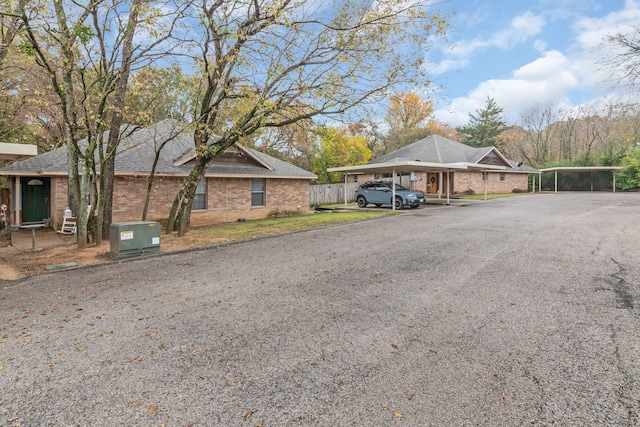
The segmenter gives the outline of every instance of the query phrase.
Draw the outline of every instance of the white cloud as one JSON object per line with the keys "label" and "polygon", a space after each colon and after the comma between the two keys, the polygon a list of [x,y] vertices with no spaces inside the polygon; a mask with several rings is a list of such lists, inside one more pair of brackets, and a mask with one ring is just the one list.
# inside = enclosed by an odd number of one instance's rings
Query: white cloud
{"label": "white cloud", "polygon": [[527,12],[523,14],[515,17],[507,28],[495,32],[487,38],[476,38],[472,40],[463,40],[455,43],[451,49],[445,52],[445,58],[432,70],[430,70],[433,75],[437,75],[452,70],[455,65],[458,69],[466,67],[469,63],[469,58],[489,48],[496,47],[504,50],[508,50],[519,44],[540,33],[545,25],[545,19],[530,12]]}
{"label": "white cloud", "polygon": [[535,106],[546,105],[553,103],[567,103],[568,94],[579,86],[579,80],[571,68],[570,61],[559,51],[549,51],[543,56],[521,67],[513,72],[511,77],[506,79],[493,79],[482,82],[466,96],[453,99],[450,104],[439,109],[435,114],[437,118],[454,126],[460,126],[469,121],[469,111],[473,113],[485,106],[487,97],[493,98],[499,106],[503,108],[506,121],[512,122]]}
{"label": "white cloud", "polygon": [[[577,108],[581,105],[593,105],[606,97],[616,96],[611,88],[605,85],[606,81],[615,79],[615,71],[599,62],[605,35],[628,31],[640,25],[640,0],[626,0],[624,8],[598,17],[577,16],[577,9],[571,27],[573,33],[571,46],[564,52],[557,50],[548,50],[547,42],[538,39],[533,42],[533,47],[542,54],[537,58],[512,71],[510,77],[503,79],[492,79],[479,83],[465,95],[453,99],[446,105],[441,105],[434,115],[439,119],[454,126],[459,126],[468,122],[469,114],[485,106],[487,97],[492,97],[504,109],[505,117],[509,122],[517,120],[534,107],[552,105],[568,108]],[[525,14],[513,20],[509,28],[496,33],[487,41],[477,39],[467,44],[467,54],[471,54],[474,48],[488,46],[503,47],[498,40],[504,40],[504,45],[513,45],[519,40],[523,41],[541,31],[544,23],[543,19],[527,24],[526,16],[535,17],[535,15]],[[555,7],[565,7],[578,4],[571,0],[556,0]],[[516,33],[511,33],[516,39],[508,41],[508,29],[520,28],[522,32],[521,37],[516,37]],[[474,66],[473,62],[469,61],[468,66]]]}
{"label": "white cloud", "polygon": [[636,0],[626,0],[624,9],[609,14],[602,18],[596,18],[584,17],[576,21],[574,25],[574,30],[577,34],[576,40],[579,48],[585,50],[596,49],[602,43],[604,35],[611,35],[617,33],[624,33],[630,31],[636,26],[640,20],[640,1]]}
{"label": "white cloud", "polygon": [[497,46],[502,48],[507,49],[527,40],[531,37],[539,34],[542,30],[545,24],[545,20],[542,16],[537,16],[530,12],[525,13],[516,17],[511,21],[511,25],[507,28],[493,34],[489,42],[489,45]]}
{"label": "white cloud", "polygon": [[533,44],[534,49],[542,53],[547,50],[547,43],[541,40],[535,40]]}
{"label": "white cloud", "polygon": [[429,73],[432,75],[441,75],[453,70],[457,70],[468,66],[469,60],[465,58],[460,59],[446,59],[437,64],[433,65],[429,65]]}

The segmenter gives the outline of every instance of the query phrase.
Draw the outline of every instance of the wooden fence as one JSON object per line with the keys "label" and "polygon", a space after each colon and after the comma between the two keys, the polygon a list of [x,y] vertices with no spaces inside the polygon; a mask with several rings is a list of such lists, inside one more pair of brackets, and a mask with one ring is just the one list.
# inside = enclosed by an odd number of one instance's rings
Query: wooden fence
{"label": "wooden fence", "polygon": [[[345,200],[344,194],[345,188],[345,183],[337,183],[335,184],[328,184],[310,185],[310,206],[314,207],[332,204],[343,204]],[[356,201],[354,199],[355,191],[362,182],[358,183],[347,183],[346,187],[348,203]],[[408,188],[411,188],[410,176],[401,176],[400,184]]]}
{"label": "wooden fence", "polygon": [[[339,183],[335,184],[310,185],[310,206],[320,206],[332,204],[339,204],[344,203],[345,197],[344,193],[345,191],[345,183]],[[346,187],[347,195],[347,202],[354,202],[354,194],[359,184],[357,183],[347,183]]]}

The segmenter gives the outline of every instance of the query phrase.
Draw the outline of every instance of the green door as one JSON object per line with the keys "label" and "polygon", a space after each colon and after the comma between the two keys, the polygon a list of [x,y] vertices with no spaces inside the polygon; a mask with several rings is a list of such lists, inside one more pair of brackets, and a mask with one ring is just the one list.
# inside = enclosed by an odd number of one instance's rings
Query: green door
{"label": "green door", "polygon": [[33,222],[39,222],[49,218],[50,178],[22,178],[22,223]]}

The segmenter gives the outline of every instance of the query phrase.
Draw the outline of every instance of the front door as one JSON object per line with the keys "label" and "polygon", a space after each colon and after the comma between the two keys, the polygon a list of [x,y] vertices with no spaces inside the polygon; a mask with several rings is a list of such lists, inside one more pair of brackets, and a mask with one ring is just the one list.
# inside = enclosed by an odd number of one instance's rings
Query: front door
{"label": "front door", "polygon": [[21,183],[22,197],[22,222],[40,222],[49,217],[50,182],[49,178],[42,178],[23,178]]}

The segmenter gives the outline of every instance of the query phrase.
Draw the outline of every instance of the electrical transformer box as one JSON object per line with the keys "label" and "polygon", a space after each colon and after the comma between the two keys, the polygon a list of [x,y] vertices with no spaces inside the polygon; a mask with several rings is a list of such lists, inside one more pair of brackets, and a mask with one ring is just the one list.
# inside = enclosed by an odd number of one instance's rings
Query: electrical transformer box
{"label": "electrical transformer box", "polygon": [[160,251],[160,238],[161,228],[159,222],[145,221],[140,221],[136,222],[132,222],[112,223],[110,227],[110,257],[117,259],[126,258]]}

